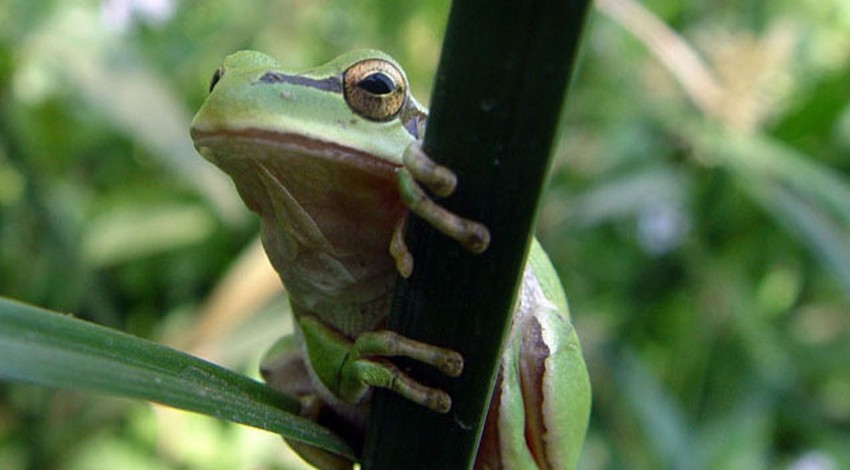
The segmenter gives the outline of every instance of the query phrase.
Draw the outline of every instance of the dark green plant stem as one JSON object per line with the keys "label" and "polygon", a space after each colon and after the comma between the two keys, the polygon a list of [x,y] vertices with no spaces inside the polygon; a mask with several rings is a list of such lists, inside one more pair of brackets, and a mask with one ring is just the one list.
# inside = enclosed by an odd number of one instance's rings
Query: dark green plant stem
{"label": "dark green plant stem", "polygon": [[490,248],[481,255],[472,255],[413,216],[407,227],[407,240],[415,261],[412,278],[399,281],[389,327],[407,336],[458,350],[465,357],[465,371],[459,379],[450,379],[418,364],[404,364],[417,379],[450,392],[454,404],[449,414],[441,415],[381,390],[374,397],[363,461],[365,469],[432,468],[468,468],[472,461],[491,392],[502,343],[528,247],[548,167],[551,146],[589,4],[588,0],[457,0],[453,2],[433,96],[432,110],[424,145],[431,157],[457,172],[459,184],[455,194],[440,202],[453,212],[487,224],[493,237]]}
{"label": "dark green plant stem", "polygon": [[300,405],[297,400],[279,393],[260,383],[200,359],[160,345],[64,315],[6,299],[0,298],[0,380],[20,381],[67,389],[79,389],[153,401],[177,408],[200,413],[270,431],[345,455],[352,455],[347,445],[338,437],[326,429],[298,415]]}

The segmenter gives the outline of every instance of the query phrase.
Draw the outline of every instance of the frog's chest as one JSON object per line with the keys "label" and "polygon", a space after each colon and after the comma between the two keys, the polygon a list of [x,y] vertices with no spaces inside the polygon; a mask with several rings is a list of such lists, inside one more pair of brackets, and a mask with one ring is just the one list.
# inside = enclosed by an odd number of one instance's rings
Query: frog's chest
{"label": "frog's chest", "polygon": [[334,327],[349,337],[353,337],[362,332],[376,329],[388,314],[396,273],[390,257],[386,250],[375,252],[355,250],[343,255],[313,248],[300,242],[287,233],[282,234],[272,225],[264,223],[262,233],[263,242],[272,263],[286,287],[296,315],[310,314],[318,317],[325,323]]}
{"label": "frog's chest", "polygon": [[373,328],[386,316],[396,275],[393,263],[388,251],[393,230],[405,211],[397,192],[394,173],[380,169],[355,167],[312,157],[289,155],[281,160],[244,160],[240,174],[252,175],[253,181],[238,186],[243,199],[261,216],[263,244],[273,266],[280,276],[298,313],[313,313],[349,336]]}

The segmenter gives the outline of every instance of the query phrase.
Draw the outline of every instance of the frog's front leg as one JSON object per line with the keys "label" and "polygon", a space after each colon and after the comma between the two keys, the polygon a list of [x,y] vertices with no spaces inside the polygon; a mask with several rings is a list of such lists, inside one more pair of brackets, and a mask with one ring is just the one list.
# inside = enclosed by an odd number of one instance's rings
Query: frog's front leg
{"label": "frog's front leg", "polygon": [[[403,202],[408,209],[444,234],[456,240],[465,248],[474,253],[480,253],[486,250],[490,241],[490,231],[483,224],[456,215],[434,202],[422,188],[420,183],[428,188],[437,196],[446,197],[454,191],[457,182],[455,174],[451,170],[432,161],[422,149],[418,141],[406,147],[403,157],[404,165],[397,174],[399,191]],[[412,270],[413,261],[408,252],[403,240],[403,229],[404,219],[396,227],[390,251],[402,276],[408,277]]]}
{"label": "frog's front leg", "polygon": [[442,413],[448,412],[451,406],[451,400],[448,394],[441,390],[428,387],[412,379],[384,358],[392,356],[403,356],[431,365],[447,375],[456,377],[461,374],[463,366],[462,356],[456,352],[410,339],[388,330],[381,330],[362,333],[352,341],[314,316],[307,315],[298,319],[312,368],[324,386],[336,396],[349,404],[359,404],[366,397],[370,387],[382,387],[393,391],[416,403]]}
{"label": "frog's front leg", "polygon": [[[463,366],[462,356],[456,352],[410,339],[393,332],[384,330],[364,332],[352,340],[314,316],[308,314],[298,317],[301,343],[295,336],[284,337],[268,352],[261,366],[262,375],[270,386],[288,395],[299,398],[302,403],[302,415],[333,429],[356,443],[361,439],[363,422],[358,422],[357,410],[363,403],[371,387],[387,388],[421,405],[442,413],[448,412],[451,406],[451,398],[443,391],[425,386],[411,378],[387,360],[387,356],[404,356],[433,366],[447,375],[455,377],[461,374]],[[351,470],[353,462],[318,448],[287,439],[288,443],[302,458],[319,468]]]}

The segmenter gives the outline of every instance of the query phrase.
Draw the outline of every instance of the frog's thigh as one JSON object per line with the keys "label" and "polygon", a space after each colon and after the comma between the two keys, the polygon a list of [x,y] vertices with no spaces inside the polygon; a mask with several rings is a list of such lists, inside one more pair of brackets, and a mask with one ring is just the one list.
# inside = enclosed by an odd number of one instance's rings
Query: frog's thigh
{"label": "frog's thigh", "polygon": [[[261,362],[261,373],[266,383],[271,387],[287,395],[299,398],[302,404],[301,415],[317,421],[322,408],[324,404],[318,396],[305,364],[302,350],[294,334],[280,338],[265,355]],[[317,468],[337,470],[351,470],[353,462],[343,457],[292,439],[284,439],[289,446],[304,460]]]}
{"label": "frog's thigh", "polygon": [[556,310],[542,306],[539,310],[522,318],[509,339],[501,362],[496,394],[488,415],[481,447],[476,462],[476,468],[483,468],[496,462],[505,468],[531,469],[542,468],[565,469],[575,468],[584,438],[590,411],[590,388],[589,379],[576,333],[567,316]]}
{"label": "frog's thigh", "polygon": [[288,335],[279,339],[265,354],[260,363],[260,372],[265,382],[272,388],[292,397],[299,397],[317,393],[309,376],[304,359],[303,352],[295,335]]}

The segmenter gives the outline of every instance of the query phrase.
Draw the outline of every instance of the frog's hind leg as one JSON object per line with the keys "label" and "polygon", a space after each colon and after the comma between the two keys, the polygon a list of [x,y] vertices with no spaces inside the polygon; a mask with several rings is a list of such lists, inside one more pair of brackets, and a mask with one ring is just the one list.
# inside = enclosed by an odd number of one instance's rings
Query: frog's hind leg
{"label": "frog's hind leg", "polygon": [[[302,351],[294,335],[290,335],[282,338],[268,351],[261,362],[260,371],[263,378],[270,387],[285,394],[299,399],[301,403],[301,415],[346,435],[355,434],[332,426],[344,421],[327,415],[334,411],[323,402],[314,386],[307,369]],[[305,461],[318,468],[336,470],[352,470],[353,462],[343,457],[292,439],[284,439],[289,446]]]}

